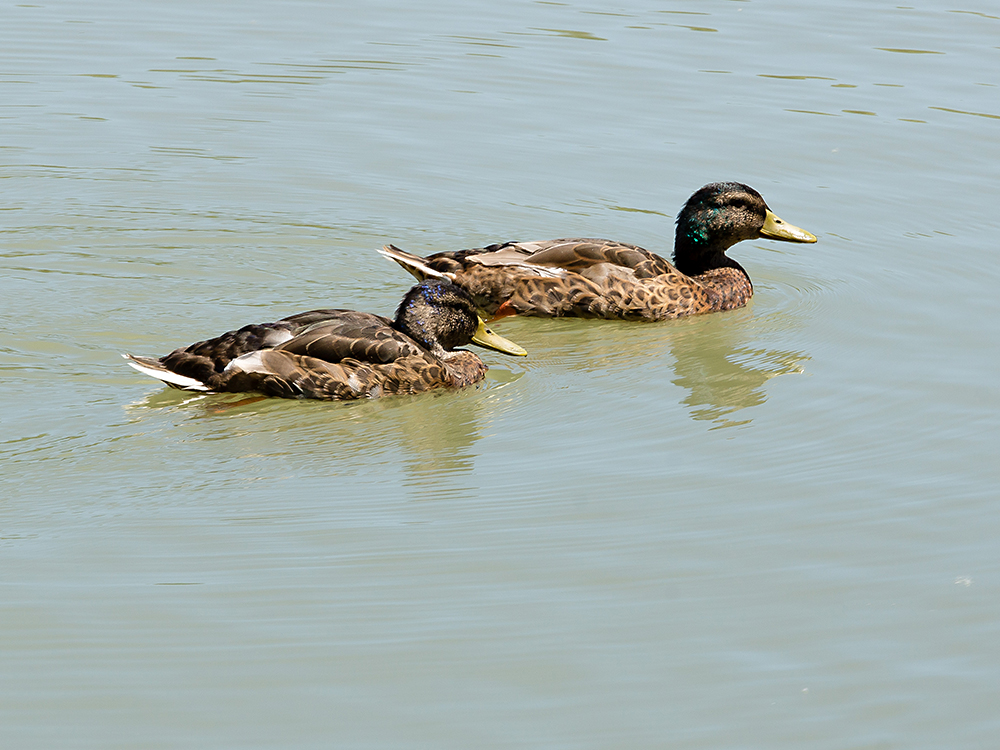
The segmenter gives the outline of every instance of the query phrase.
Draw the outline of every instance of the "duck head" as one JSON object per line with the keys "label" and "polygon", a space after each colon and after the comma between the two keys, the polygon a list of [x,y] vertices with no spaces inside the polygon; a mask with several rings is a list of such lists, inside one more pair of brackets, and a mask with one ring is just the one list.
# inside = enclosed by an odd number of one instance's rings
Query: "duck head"
{"label": "duck head", "polygon": [[770,210],[759,192],[745,184],[734,182],[710,183],[693,193],[677,217],[674,251],[674,262],[678,269],[687,275],[696,275],[716,266],[737,265],[724,256],[726,250],[739,241],[762,238],[801,243],[817,242],[814,235],[779,218]]}
{"label": "duck head", "polygon": [[471,343],[515,356],[526,356],[527,352],[523,348],[491,331],[478,313],[474,300],[468,292],[447,280],[439,279],[427,279],[411,288],[407,293],[397,309],[393,327],[409,336],[436,356],[441,357],[458,347]]}

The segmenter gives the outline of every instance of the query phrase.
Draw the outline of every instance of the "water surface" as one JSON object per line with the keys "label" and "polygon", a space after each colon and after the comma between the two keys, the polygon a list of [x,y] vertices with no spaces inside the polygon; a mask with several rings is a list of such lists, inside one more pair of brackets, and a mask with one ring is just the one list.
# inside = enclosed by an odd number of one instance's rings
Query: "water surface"
{"label": "water surface", "polygon": [[[997,498],[998,360],[995,171],[1000,158],[1000,15],[986,3],[903,6],[855,1],[827,7],[725,0],[660,3],[386,3],[49,3],[6,6],[0,63],[0,356],[2,489],[0,509],[0,736],[4,747],[156,748],[193,747],[984,748],[995,745],[1000,667]],[[389,240],[415,253],[569,235],[613,237],[669,255],[674,214],[697,186],[726,178],[757,187],[778,215],[819,235],[816,246],[745,242],[733,251],[755,282],[753,303],[739,311],[659,324],[505,319],[499,329],[531,352],[525,361],[484,354],[492,370],[480,388],[353,404],[260,401],[170,392],[126,367],[117,353],[158,354],[234,327],[317,307],[342,306],[390,314],[410,280],[372,251]]]}

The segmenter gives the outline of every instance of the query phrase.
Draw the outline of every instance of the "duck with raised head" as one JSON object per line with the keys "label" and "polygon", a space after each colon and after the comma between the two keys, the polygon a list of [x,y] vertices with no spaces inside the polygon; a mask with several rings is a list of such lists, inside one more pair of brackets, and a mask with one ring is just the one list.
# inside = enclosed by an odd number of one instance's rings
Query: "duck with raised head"
{"label": "duck with raised head", "polygon": [[754,290],[744,267],[726,255],[727,250],[740,241],[760,238],[813,244],[817,237],[776,217],[756,190],[738,182],[722,182],[705,185],[691,196],[676,219],[673,263],[640,247],[610,240],[574,238],[535,242],[505,242],[481,248],[418,257],[389,244],[380,251],[419,279],[432,277],[447,278],[470,292],[479,308],[496,317],[515,314],[549,317],[565,316],[638,320],[660,320],[738,308],[746,304]]}
{"label": "duck with raised head", "polygon": [[465,290],[443,279],[428,279],[413,287],[400,303],[394,320],[368,313],[337,309],[322,309],[297,314],[272,323],[255,324],[176,350],[160,359],[123,354],[132,367],[178,389],[208,392],[258,392],[274,397],[342,400],[421,392],[440,387],[460,387],[482,380],[488,368],[475,353],[455,348],[472,343],[515,356],[525,356],[524,349],[490,331],[479,316],[473,299]]}

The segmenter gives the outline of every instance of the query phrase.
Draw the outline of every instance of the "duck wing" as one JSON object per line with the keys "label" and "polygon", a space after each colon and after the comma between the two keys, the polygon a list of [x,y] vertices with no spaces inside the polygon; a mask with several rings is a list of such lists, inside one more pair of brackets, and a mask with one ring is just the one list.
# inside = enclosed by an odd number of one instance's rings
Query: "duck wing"
{"label": "duck wing", "polygon": [[[342,312],[333,318],[318,319],[291,339],[271,349],[252,352],[234,360],[221,375],[210,383],[212,389],[227,391],[260,391],[270,396],[340,400],[369,398],[398,393],[414,393],[454,383],[446,364],[432,355],[407,336],[391,327],[390,319],[368,313]],[[484,374],[486,368],[476,359]]]}
{"label": "duck wing", "polygon": [[[481,309],[490,314],[527,314],[545,317],[571,316],[653,320],[678,316],[670,309],[681,293],[677,288],[684,276],[666,259],[638,246],[603,239],[566,238],[546,241],[501,243],[468,250],[443,252],[423,258],[388,244],[381,252],[419,279],[435,276],[448,277],[467,290]],[[670,298],[672,287],[675,299]]]}
{"label": "duck wing", "polygon": [[251,324],[175,350],[169,354],[155,360],[148,358],[141,359],[157,362],[160,369],[203,382],[214,375],[222,372],[233,359],[255,351],[274,348],[292,339],[301,332],[323,321],[335,320],[351,311],[336,309],[319,309],[293,315],[271,323]]}
{"label": "duck wing", "polygon": [[599,269],[603,265],[632,270],[636,278],[646,278],[674,271],[674,267],[665,259],[638,246],[602,239],[578,238],[566,238],[539,242],[514,242],[490,246],[480,251],[469,251],[465,258],[469,262],[487,266],[515,266],[526,271],[536,271],[540,275],[554,275],[544,271],[567,271],[589,277],[594,276],[605,277],[609,269]]}
{"label": "duck wing", "polygon": [[319,317],[311,324],[303,328],[292,338],[274,348],[278,350],[335,363],[348,359],[374,364],[387,364],[408,356],[424,356],[428,353],[409,337],[391,326],[391,321],[387,318],[368,313],[348,311],[339,311],[335,317]]}

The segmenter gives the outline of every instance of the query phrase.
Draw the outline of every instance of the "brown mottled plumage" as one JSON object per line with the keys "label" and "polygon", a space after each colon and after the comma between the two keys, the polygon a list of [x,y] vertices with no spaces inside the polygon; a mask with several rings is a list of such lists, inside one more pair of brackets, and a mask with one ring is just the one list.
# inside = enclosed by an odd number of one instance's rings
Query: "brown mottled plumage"
{"label": "brown mottled plumage", "polygon": [[773,214],[757,191],[737,182],[707,184],[688,199],[677,220],[673,263],[640,247],[602,239],[565,239],[537,242],[508,242],[470,250],[437,253],[422,259],[388,244],[381,252],[418,278],[446,277],[469,291],[481,309],[491,314],[521,314],[549,317],[571,316],[639,320],[658,320],[743,307],[754,292],[747,272],[725,252],[741,240],[763,238],[809,243],[817,241],[812,234],[788,224]]}
{"label": "brown mottled plumage", "polygon": [[525,350],[489,331],[480,320],[470,294],[450,282],[436,279],[422,282],[409,291],[398,308],[395,320],[367,313],[333,309],[316,310],[291,316],[273,323],[251,325],[175,351],[159,359],[124,355],[134,368],[179,389],[215,392],[254,391],[277,397],[343,400],[424,391],[440,387],[460,387],[482,380],[488,368],[473,352],[453,349],[472,342],[510,354],[523,355]]}

